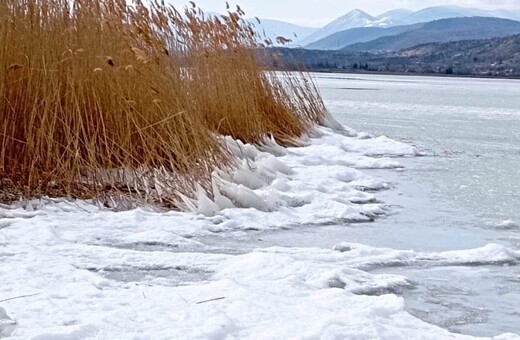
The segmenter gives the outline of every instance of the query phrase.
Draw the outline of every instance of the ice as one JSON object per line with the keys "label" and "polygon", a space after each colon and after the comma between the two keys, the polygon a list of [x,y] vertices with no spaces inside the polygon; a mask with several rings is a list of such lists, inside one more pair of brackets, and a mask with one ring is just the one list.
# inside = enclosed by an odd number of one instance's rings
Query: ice
{"label": "ice", "polygon": [[486,222],[484,223],[485,227],[491,228],[502,229],[520,229],[520,223],[518,223],[512,220],[501,220],[503,221],[495,222]]}
{"label": "ice", "polygon": [[347,151],[355,151],[368,156],[414,156],[418,154],[414,147],[391,139],[385,136],[380,136],[372,140],[370,139],[357,139],[347,140],[342,143],[342,147]]}
{"label": "ice", "polygon": [[270,210],[268,203],[264,200],[256,193],[251,189],[241,184],[237,184],[220,179],[222,180],[217,184],[219,187],[219,191],[226,197],[230,199],[234,206],[241,208],[253,208],[262,211],[266,212]]}
{"label": "ice", "polygon": [[[7,323],[12,339],[87,339],[100,338],[259,339],[348,338],[371,339],[473,339],[424,322],[407,312],[403,298],[396,295],[400,290],[413,288],[414,283],[402,275],[370,272],[372,268],[416,264],[428,266],[470,264],[517,264],[520,260],[520,253],[495,243],[478,249],[435,253],[372,247],[339,241],[335,249],[284,247],[225,246],[232,239],[238,244],[252,229],[261,231],[303,228],[310,225],[345,224],[370,221],[389,212],[389,207],[377,200],[378,190],[384,190],[392,185],[365,173],[366,168],[400,168],[399,161],[388,158],[375,158],[369,155],[412,155],[411,147],[387,139],[371,138],[321,129],[301,147],[284,149],[268,138],[260,148],[226,138],[226,145],[240,160],[233,169],[214,171],[211,192],[199,186],[195,197],[185,197],[187,212],[166,212],[144,207],[120,212],[105,210],[87,201],[38,202],[36,211],[13,207],[0,207],[0,304],[0,334],[5,335]],[[513,339],[514,335],[505,334],[500,339]]]}
{"label": "ice", "polygon": [[[377,275],[355,268],[359,255],[343,247],[344,252],[315,248],[275,248],[259,249],[247,254],[234,256],[197,253],[148,252],[66,244],[58,244],[36,257],[30,256],[31,264],[13,276],[14,267],[1,268],[7,271],[7,278],[15,276],[27,283],[12,288],[37,291],[41,294],[29,297],[29,301],[13,300],[8,303],[19,324],[12,338],[118,338],[195,338],[230,337],[250,339],[269,338],[339,337],[433,339],[471,339],[466,336],[454,334],[416,319],[405,311],[403,299],[389,293],[410,284],[403,276],[382,274]],[[389,250],[364,248],[366,262]],[[177,276],[178,271],[191,271],[190,281],[179,284]],[[22,250],[17,260],[19,265],[27,260]],[[483,251],[478,255],[484,257],[488,254]]]}
{"label": "ice", "polygon": [[375,248],[360,244],[346,243],[340,243],[334,247],[338,252],[348,254],[352,261],[350,264],[356,267],[365,269],[386,266],[407,266],[419,264],[436,266],[457,265],[489,265],[516,264],[520,263],[520,251],[516,251],[502,245],[496,244],[489,244],[477,249],[426,253],[412,250],[399,250],[387,248]]}
{"label": "ice", "polygon": [[10,335],[14,330],[17,322],[10,318],[6,311],[1,307],[0,308],[0,337],[6,337]]}
{"label": "ice", "polygon": [[197,185],[197,212],[205,216],[211,217],[215,215],[220,209],[220,208],[217,202],[210,199],[204,189],[199,185]]}

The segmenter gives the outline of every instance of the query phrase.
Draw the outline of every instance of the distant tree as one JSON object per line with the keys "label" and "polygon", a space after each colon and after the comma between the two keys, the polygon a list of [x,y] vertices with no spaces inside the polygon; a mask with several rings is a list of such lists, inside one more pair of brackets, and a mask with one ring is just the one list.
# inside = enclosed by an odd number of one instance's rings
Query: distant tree
{"label": "distant tree", "polygon": [[451,75],[453,74],[453,67],[451,66],[447,68],[445,72],[446,74]]}
{"label": "distant tree", "polygon": [[356,70],[360,67],[359,66],[356,62],[353,66],[353,69]]}

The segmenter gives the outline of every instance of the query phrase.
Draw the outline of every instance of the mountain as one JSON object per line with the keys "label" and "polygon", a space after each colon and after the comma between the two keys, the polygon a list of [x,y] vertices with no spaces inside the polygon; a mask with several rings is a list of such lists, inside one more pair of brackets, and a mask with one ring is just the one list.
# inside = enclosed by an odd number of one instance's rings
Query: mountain
{"label": "mountain", "polygon": [[343,16],[338,18],[312,34],[301,42],[303,46],[307,45],[311,43],[326,37],[337,32],[353,28],[360,27],[371,27],[386,26],[387,23],[376,18],[358,9],[357,9],[350,12]]}
{"label": "mountain", "polygon": [[385,58],[386,65],[392,65],[385,70],[392,70],[402,72],[418,72],[422,73],[429,72],[462,75],[494,76],[507,77],[520,77],[520,35],[508,36],[510,37],[481,40],[471,40],[443,43],[434,43],[424,44],[389,54]]}
{"label": "mountain", "polygon": [[[437,6],[435,7],[429,7],[416,12],[405,9],[398,9],[387,12],[375,17],[358,9],[352,11],[343,16],[338,18],[324,27],[318,30],[304,39],[300,39],[300,45],[305,46],[310,45],[331,35],[339,32],[354,28],[365,27],[380,27],[382,28],[407,25],[430,22],[436,20],[461,17],[472,17],[476,16],[485,17],[492,17],[516,20],[520,20],[520,13],[504,10],[488,11],[479,9],[454,6]],[[337,40],[337,36],[324,45],[323,43],[318,44],[319,48],[338,48]],[[336,44],[330,44],[335,38]]]}
{"label": "mountain", "polygon": [[492,17],[516,20],[520,19],[520,13],[503,10],[489,11],[473,8],[467,8],[456,6],[437,6],[423,9],[414,13],[407,17],[403,18],[402,23],[411,24],[421,22],[428,22],[436,20],[459,17],[472,17],[476,16],[485,17]]}
{"label": "mountain", "polygon": [[[288,44],[288,46],[300,46],[300,41],[318,30],[318,28],[301,26],[279,20],[269,19],[248,18],[244,20],[250,24],[253,25],[256,31],[260,36],[260,42],[266,39],[270,39],[276,46],[276,38],[280,36],[292,40],[292,43]],[[218,18],[222,16],[222,14],[215,12],[208,12],[204,15],[209,18]]]}
{"label": "mountain", "polygon": [[417,29],[422,27],[424,24],[420,23],[420,24],[383,28],[377,27],[365,27],[355,28],[343,31],[337,32],[327,37],[307,45],[304,47],[309,49],[326,50],[337,50],[353,44],[371,41],[386,36],[392,36]]}
{"label": "mountain", "polygon": [[406,18],[414,14],[414,11],[406,9],[395,9],[397,10],[392,10],[384,13],[376,17],[377,20],[384,21],[386,20],[395,24],[403,22],[405,18]]}
{"label": "mountain", "polygon": [[508,36],[510,37],[479,40],[471,40],[443,43],[433,43],[423,44],[399,51],[394,53],[394,56],[399,57],[415,58],[419,59],[423,62],[430,61],[441,61],[452,64],[471,62],[480,63],[515,64],[516,67],[520,67],[520,35]]}
{"label": "mountain", "polygon": [[403,18],[403,22],[409,24],[417,23],[422,22],[428,22],[443,19],[461,17],[467,17],[480,16],[485,17],[489,16],[492,17],[494,16],[483,10],[476,9],[470,8],[466,8],[455,6],[437,6],[423,9],[414,13],[407,17]]}
{"label": "mountain", "polygon": [[301,49],[277,48],[277,54],[284,60],[287,67],[298,69],[303,64],[308,70],[340,72],[371,72],[427,74],[443,74],[504,77],[520,78],[520,35],[481,40],[469,40],[441,43],[431,43],[423,44],[395,52],[381,53],[366,53],[342,51],[324,51]]}
{"label": "mountain", "polygon": [[485,39],[510,36],[520,33],[520,22],[506,19],[483,17],[461,17],[459,18],[443,19],[430,22],[423,25],[419,28],[396,35],[379,38],[368,42],[354,44],[343,48],[344,51],[357,52],[378,52],[395,51],[426,43],[458,41],[466,40]]}
{"label": "mountain", "polygon": [[489,16],[511,19],[513,20],[520,21],[520,12],[516,12],[504,10],[495,10],[487,13],[491,15],[487,15]]}
{"label": "mountain", "polygon": [[301,41],[318,30],[318,28],[301,26],[277,20],[267,19],[259,19],[260,24],[257,19],[247,19],[247,21],[254,25],[258,33],[263,37],[269,38],[274,42],[276,41],[276,37],[281,36],[288,39],[292,40],[291,46],[297,46],[301,45]]}

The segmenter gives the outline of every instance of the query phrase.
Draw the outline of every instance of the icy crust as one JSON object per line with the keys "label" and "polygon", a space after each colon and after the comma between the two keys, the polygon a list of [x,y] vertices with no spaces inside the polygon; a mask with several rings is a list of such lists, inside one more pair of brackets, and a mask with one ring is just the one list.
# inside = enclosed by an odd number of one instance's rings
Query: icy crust
{"label": "icy crust", "polygon": [[[392,293],[414,286],[404,276],[369,273],[374,267],[420,263],[427,265],[494,264],[519,263],[519,252],[494,244],[479,249],[439,253],[426,253],[369,247],[357,244],[340,243],[333,249],[305,248],[272,248],[222,253],[218,246],[205,244],[205,236],[219,234],[222,238],[233,237],[252,229],[298,228],[305,224],[365,222],[387,211],[376,199],[375,192],[390,185],[363,173],[364,168],[399,168],[399,162],[388,157],[373,158],[365,154],[411,155],[409,146],[384,139],[366,139],[353,133],[338,134],[328,129],[322,129],[301,148],[284,149],[268,138],[260,149],[227,139],[230,150],[240,158],[241,166],[234,172],[215,172],[211,196],[200,187],[196,197],[184,199],[191,213],[159,212],[144,208],[122,212],[104,211],[87,202],[29,202],[17,209],[0,207],[0,335],[20,339],[299,339],[307,338],[404,339],[471,339],[423,322],[405,312],[403,299]],[[353,151],[361,140],[368,145],[373,142],[372,151]],[[499,339],[514,339],[516,335],[502,335]]]}
{"label": "icy crust", "polygon": [[385,136],[382,136],[371,139],[355,139],[343,142],[342,147],[347,151],[358,152],[368,156],[414,156],[418,155],[418,151],[413,146],[407,145],[403,146],[403,143],[393,140]]}
{"label": "icy crust", "polygon": [[339,221],[369,221],[379,215],[385,214],[385,207],[379,204],[367,204],[375,201],[375,197],[370,192],[388,188],[388,184],[365,174],[357,169],[376,168],[400,168],[400,163],[388,157],[374,158],[366,155],[351,146],[359,144],[372,146],[371,154],[400,156],[413,154],[413,147],[383,138],[363,139],[346,130],[344,134],[338,134],[327,128],[321,128],[316,133],[316,137],[309,139],[304,147],[284,149],[271,140],[266,140],[260,149],[228,138],[223,139],[228,148],[240,161],[238,168],[230,172],[216,171],[213,176],[212,192],[208,195],[202,188],[198,188],[197,198],[184,200],[187,210],[210,217],[218,215],[239,224],[251,223],[251,219],[241,210],[237,212],[235,208],[252,209],[270,213],[263,216],[262,225],[251,225],[247,228],[261,229],[271,225],[276,227],[297,224],[320,223],[331,223]]}
{"label": "icy crust", "polygon": [[[339,134],[330,129],[322,128],[316,132],[316,136],[305,141],[306,146],[295,148],[283,148],[267,138],[260,149],[226,137],[225,142],[240,161],[238,168],[230,172],[218,171],[214,172],[213,191],[209,195],[200,187],[195,198],[185,198],[186,208],[190,213],[176,212],[159,212],[144,208],[121,212],[106,211],[86,202],[30,202],[22,204],[24,209],[12,210],[0,209],[0,229],[17,223],[56,227],[60,237],[68,241],[101,245],[110,244],[127,247],[143,244],[165,245],[174,248],[184,248],[200,245],[196,237],[215,233],[288,228],[309,224],[315,225],[360,222],[367,222],[388,212],[387,207],[376,199],[375,192],[387,188],[391,185],[366,174],[361,170],[368,168],[401,168],[397,160],[384,157],[378,158],[369,157],[357,152],[346,152],[344,145],[362,138],[351,133]],[[395,149],[395,154],[403,154],[410,146],[401,143],[401,150]],[[373,139],[375,145],[379,144],[379,139]]]}
{"label": "icy crust", "polygon": [[[1,273],[2,277],[1,297],[37,294],[28,297],[2,302],[4,322],[13,339],[95,339],[118,338],[161,339],[173,338],[192,339],[301,339],[305,338],[406,339],[473,339],[469,337],[452,333],[419,320],[406,312],[403,299],[391,293],[411,285],[406,278],[398,275],[372,274],[359,268],[397,263],[408,264],[414,261],[427,261],[433,264],[458,263],[488,263],[519,262],[520,253],[497,245],[466,251],[435,253],[420,253],[342,243],[333,250],[313,248],[275,248],[259,249],[245,255],[223,255],[199,252],[192,253],[132,250],[73,243],[61,240],[50,227],[33,226],[23,232],[7,228],[4,235],[10,242],[3,248]],[[495,339],[519,339],[510,333]],[[12,320],[17,323],[14,330]],[[26,234],[32,235],[28,241]]]}

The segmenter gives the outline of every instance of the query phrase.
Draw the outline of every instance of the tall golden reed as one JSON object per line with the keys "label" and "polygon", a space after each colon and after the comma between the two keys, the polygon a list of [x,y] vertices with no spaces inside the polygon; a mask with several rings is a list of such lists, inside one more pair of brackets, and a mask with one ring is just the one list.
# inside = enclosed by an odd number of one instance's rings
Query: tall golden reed
{"label": "tall golden reed", "polygon": [[178,203],[178,193],[190,195],[196,182],[208,187],[211,173],[215,168],[233,164],[232,159],[218,140],[217,135],[230,135],[245,142],[258,143],[268,134],[283,144],[291,145],[323,119],[325,110],[318,93],[306,76],[290,74],[274,76],[258,67],[258,36],[250,25],[244,22],[240,8],[221,17],[207,17],[193,6],[180,13],[174,8],[158,2],[145,4],[137,0],[132,6],[121,0],[1,0],[0,7],[0,176],[5,191],[5,183],[27,198],[45,195],[84,197],[98,197],[118,193],[173,207]]}

